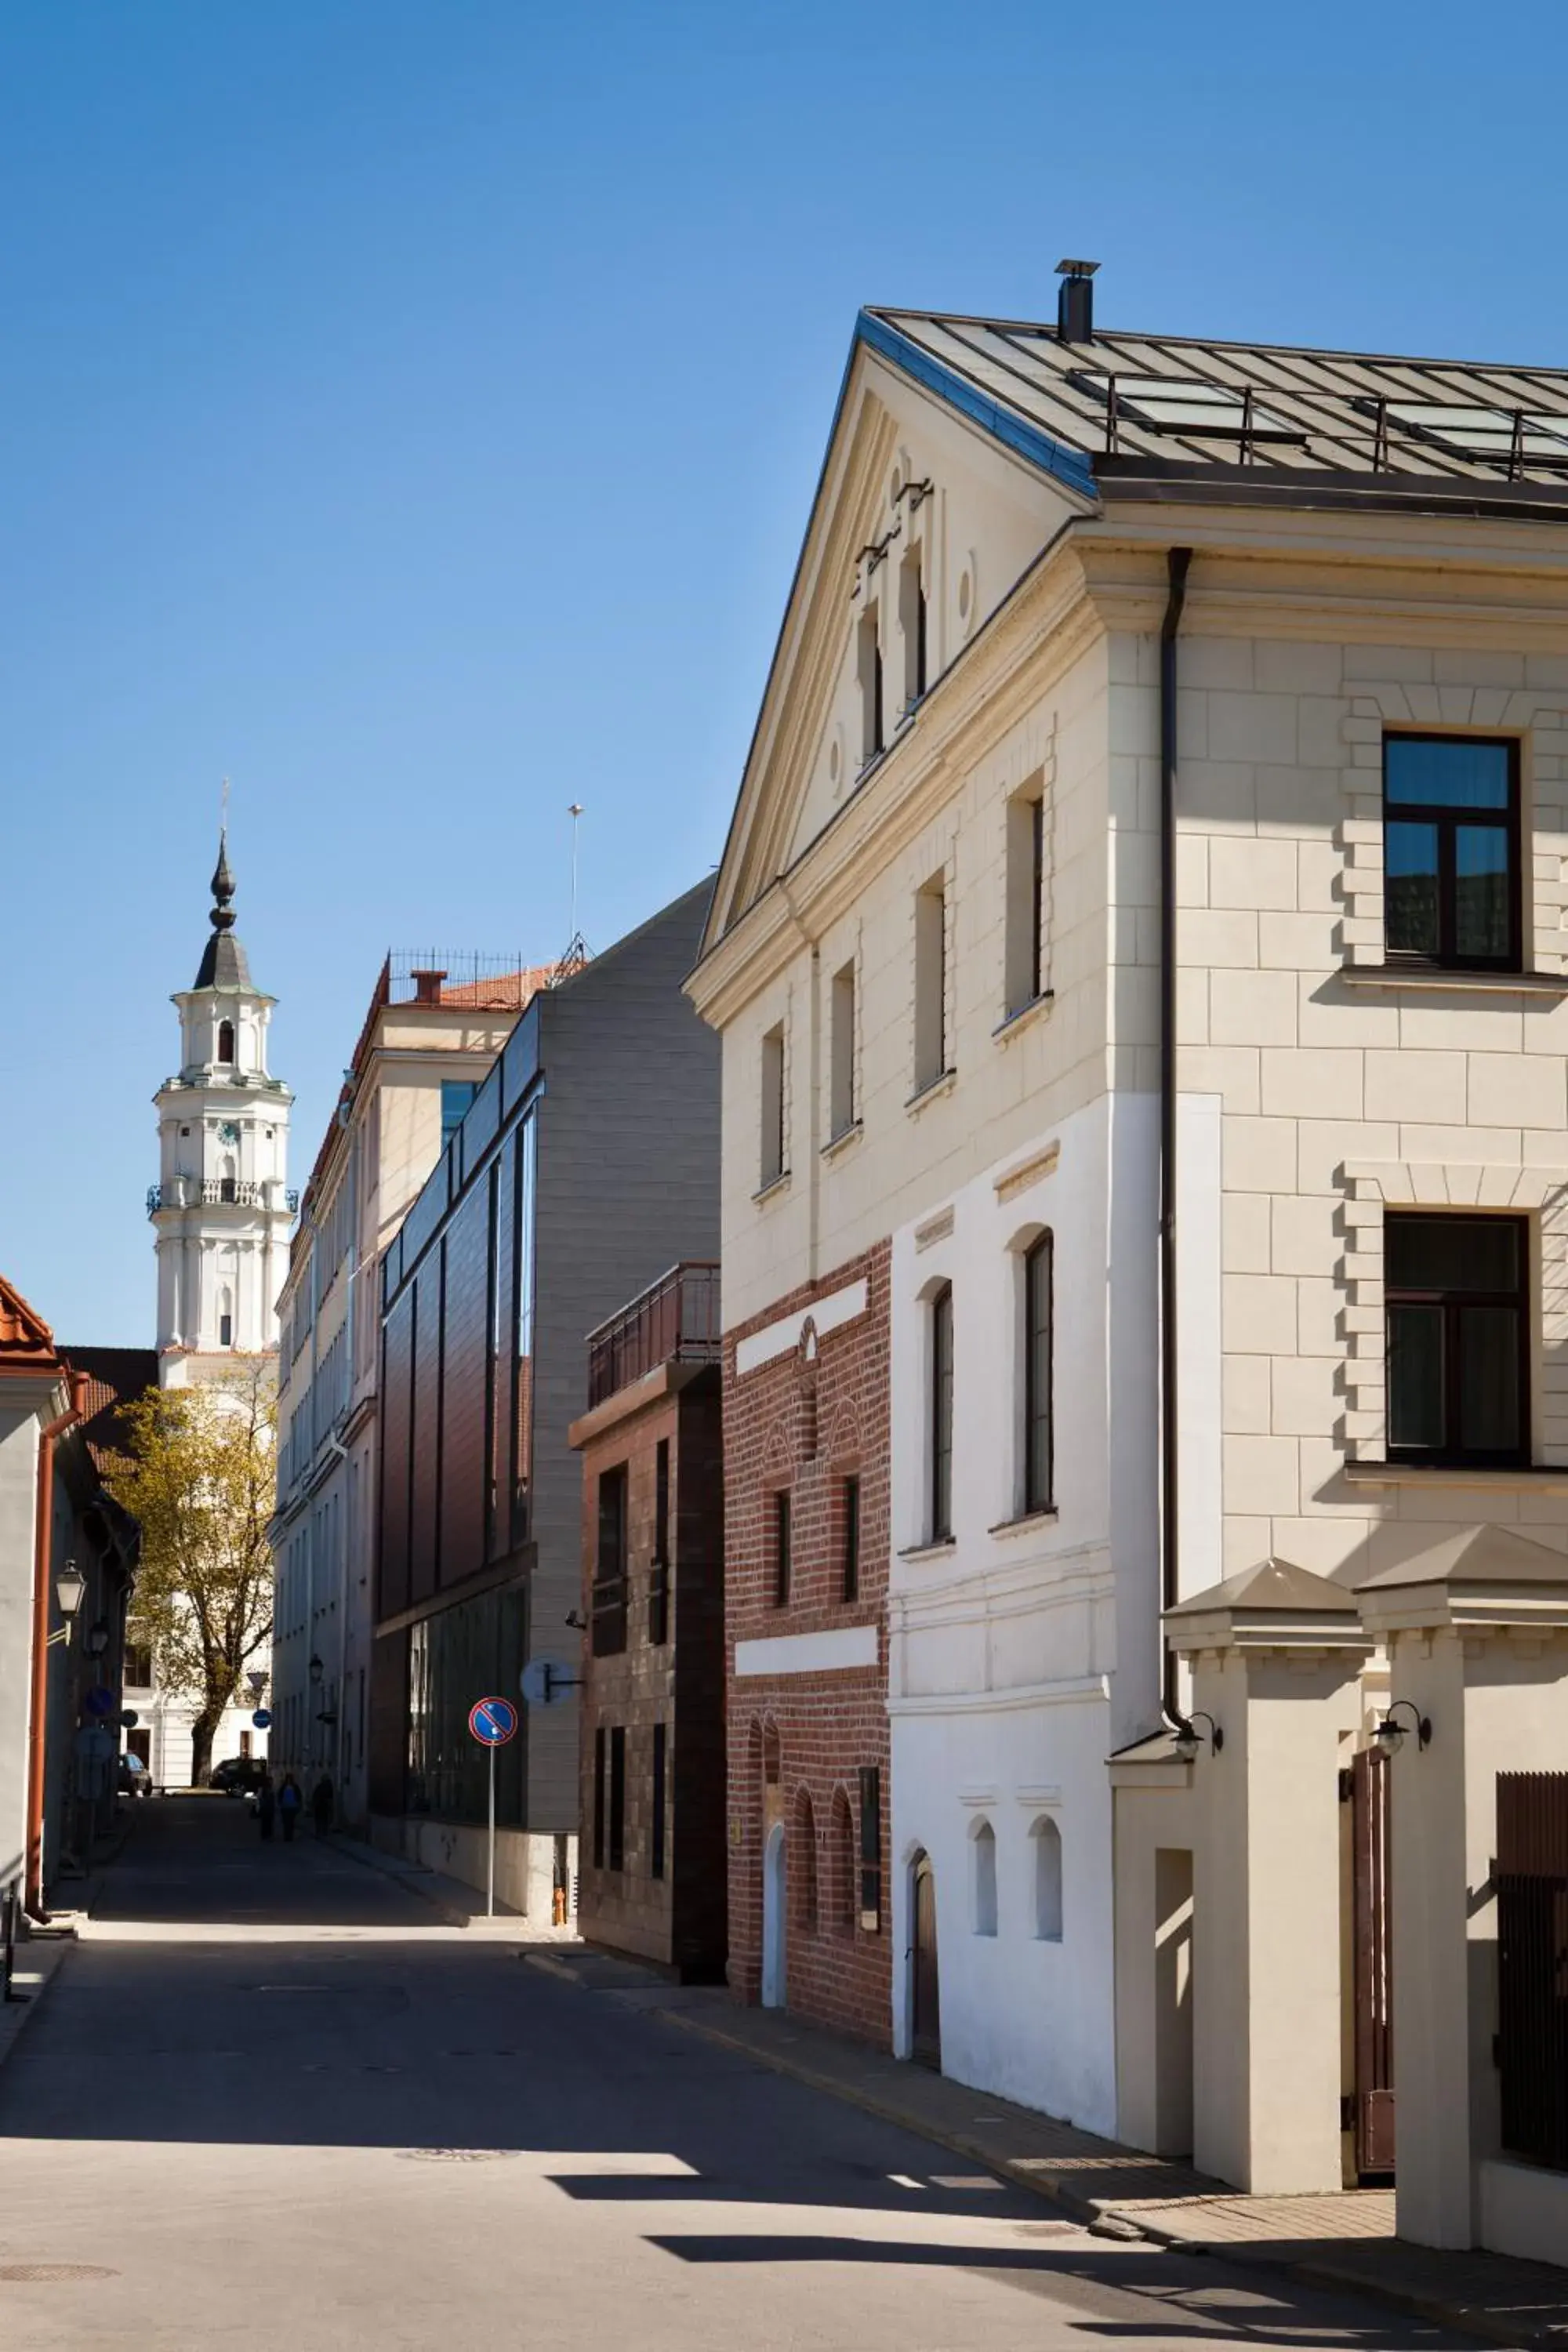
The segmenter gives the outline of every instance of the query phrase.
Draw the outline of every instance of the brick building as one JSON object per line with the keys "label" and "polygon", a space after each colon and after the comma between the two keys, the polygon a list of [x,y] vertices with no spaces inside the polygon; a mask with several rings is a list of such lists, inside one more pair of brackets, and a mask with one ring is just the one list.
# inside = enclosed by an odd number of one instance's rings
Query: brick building
{"label": "brick building", "polygon": [[887,1687],[889,1254],[879,1247],[798,1288],[725,1336],[731,1982],[745,1999],[784,2007],[884,2042],[889,2034],[890,1964],[883,1872],[888,1836]]}
{"label": "brick building", "polygon": [[726,1952],[724,1519],[717,1265],[679,1265],[589,1337],[588,1408],[569,1433],[583,1459],[582,1830],[578,1926],[584,1937],[668,1967],[686,1981],[721,1981]]}

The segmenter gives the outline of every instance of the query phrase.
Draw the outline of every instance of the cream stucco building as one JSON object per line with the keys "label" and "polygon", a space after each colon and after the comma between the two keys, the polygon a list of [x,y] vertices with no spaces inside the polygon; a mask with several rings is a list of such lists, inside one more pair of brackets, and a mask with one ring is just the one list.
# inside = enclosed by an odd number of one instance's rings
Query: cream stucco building
{"label": "cream stucco building", "polygon": [[[1568,2115],[1531,2114],[1522,2074],[1568,2065],[1568,2019],[1552,2049],[1517,2042],[1531,1861],[1568,1827],[1568,1430],[1562,1365],[1568,1204],[1568,375],[1159,340],[1095,329],[1087,268],[1069,268],[1058,325],[862,313],[692,992],[724,1036],[724,1312],[731,1330],[879,1246],[891,1252],[887,1677],[892,2040],[969,2080],[1266,2189],[1314,2189],[1387,2172],[1395,2111],[1400,2227],[1415,2238],[1549,2254],[1568,2243]],[[1531,1843],[1510,1810],[1555,1823]]]}

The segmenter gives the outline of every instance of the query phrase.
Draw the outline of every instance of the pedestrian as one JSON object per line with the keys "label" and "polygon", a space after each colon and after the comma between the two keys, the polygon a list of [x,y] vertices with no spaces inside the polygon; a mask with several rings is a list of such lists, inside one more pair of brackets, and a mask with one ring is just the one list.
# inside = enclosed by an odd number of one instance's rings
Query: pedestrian
{"label": "pedestrian", "polygon": [[273,1836],[275,1817],[277,1810],[277,1795],[269,1771],[264,1769],[258,1785],[257,1796],[257,1812],[261,1840],[270,1842]]}
{"label": "pedestrian", "polygon": [[334,1805],[334,1790],[330,1775],[324,1770],[312,1790],[311,1806],[317,1838],[324,1836],[331,1826]]}
{"label": "pedestrian", "polygon": [[302,1806],[302,1796],[293,1774],[289,1771],[285,1776],[278,1793],[277,1804],[284,1842],[292,1842],[299,1814]]}

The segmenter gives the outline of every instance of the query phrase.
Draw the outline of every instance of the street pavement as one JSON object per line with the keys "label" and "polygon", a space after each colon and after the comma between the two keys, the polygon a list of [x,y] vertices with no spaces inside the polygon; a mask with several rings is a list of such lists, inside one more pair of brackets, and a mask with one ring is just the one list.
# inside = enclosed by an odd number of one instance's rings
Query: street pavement
{"label": "street pavement", "polygon": [[1096,2238],[1021,2190],[909,2133],[628,2004],[595,1997],[523,1958],[527,1940],[448,1927],[410,1886],[310,1838],[263,1846],[246,1808],[195,1797],[144,1803],[90,1922],[0,2075],[0,2346],[9,2352],[286,2346],[297,2352],[357,2347],[608,2347],[615,2352],[1043,2352],[1132,2338],[1153,2352],[1215,2343],[1445,2352],[1466,2339],[1361,2300],[1202,2258]]}

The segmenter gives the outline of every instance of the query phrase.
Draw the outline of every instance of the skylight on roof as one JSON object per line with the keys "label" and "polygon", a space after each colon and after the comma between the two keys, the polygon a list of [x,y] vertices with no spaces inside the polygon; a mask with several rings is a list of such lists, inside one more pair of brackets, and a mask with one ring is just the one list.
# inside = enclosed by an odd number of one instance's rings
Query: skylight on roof
{"label": "skylight on roof", "polygon": [[1507,458],[1517,454],[1521,458],[1568,463],[1568,415],[1522,412],[1488,405],[1391,401],[1387,404],[1388,419],[1460,454]]}
{"label": "skylight on roof", "polygon": [[1155,430],[1195,436],[1239,437],[1245,433],[1256,439],[1301,441],[1306,433],[1252,400],[1249,410],[1246,393],[1194,379],[1152,377],[1083,372],[1074,378],[1080,387],[1103,402],[1114,382],[1117,415]]}

